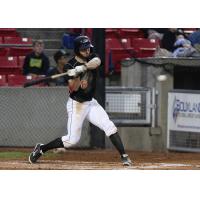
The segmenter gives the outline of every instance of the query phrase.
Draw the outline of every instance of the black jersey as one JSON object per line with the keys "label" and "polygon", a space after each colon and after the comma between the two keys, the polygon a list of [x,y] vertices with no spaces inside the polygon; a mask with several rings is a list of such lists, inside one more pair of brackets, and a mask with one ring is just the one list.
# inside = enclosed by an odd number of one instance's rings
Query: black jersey
{"label": "black jersey", "polygon": [[[86,88],[84,89],[83,90],[80,86],[77,91],[74,91],[70,92],[70,97],[75,100],[79,102],[91,101],[94,96],[96,85],[96,84],[97,69],[89,70],[88,70],[85,72],[80,74],[80,79],[82,80],[86,80],[87,82],[88,83]],[[76,66],[83,65],[83,63],[78,62],[75,58],[74,56],[65,66],[64,69],[64,71],[66,71],[70,69],[74,69]],[[87,63],[88,62],[95,57],[99,57],[95,54],[91,54],[87,59]]]}

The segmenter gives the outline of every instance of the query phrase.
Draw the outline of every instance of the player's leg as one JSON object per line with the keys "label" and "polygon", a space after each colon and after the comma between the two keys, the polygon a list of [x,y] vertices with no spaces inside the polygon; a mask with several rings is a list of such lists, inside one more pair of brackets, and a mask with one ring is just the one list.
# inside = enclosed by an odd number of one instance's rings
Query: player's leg
{"label": "player's leg", "polygon": [[89,107],[89,103],[88,102],[80,103],[74,100],[70,99],[68,105],[67,104],[68,116],[68,124],[67,126],[68,134],[62,137],[61,139],[65,148],[68,148],[77,144],[79,140],[80,140],[83,123],[87,115]]}
{"label": "player's leg", "polygon": [[31,163],[35,163],[41,155],[49,150],[57,148],[64,148],[62,147],[68,148],[76,144],[79,140],[81,136],[81,131],[83,122],[87,114],[88,110],[88,104],[86,103],[80,103],[69,98],[67,105],[68,118],[67,129],[68,134],[65,136],[57,138],[54,140],[46,144],[37,144],[32,152],[29,157],[29,162]]}
{"label": "player's leg", "polygon": [[105,132],[106,136],[108,136],[110,139],[112,143],[118,151],[121,157],[121,159],[124,165],[131,165],[131,161],[125,151],[123,144],[119,135],[117,131],[117,129],[113,122],[109,119],[108,115],[99,103],[94,99],[93,99],[87,116],[88,120],[93,124],[98,127]]}

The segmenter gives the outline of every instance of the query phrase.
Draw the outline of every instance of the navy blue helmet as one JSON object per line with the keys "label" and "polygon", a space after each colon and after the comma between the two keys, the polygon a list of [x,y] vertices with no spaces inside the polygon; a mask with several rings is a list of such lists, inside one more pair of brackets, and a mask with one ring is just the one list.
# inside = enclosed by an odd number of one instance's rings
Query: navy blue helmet
{"label": "navy blue helmet", "polygon": [[78,55],[81,54],[79,53],[81,49],[82,50],[90,48],[91,50],[93,49],[93,45],[91,44],[90,39],[86,36],[79,36],[75,38],[74,41],[74,53]]}

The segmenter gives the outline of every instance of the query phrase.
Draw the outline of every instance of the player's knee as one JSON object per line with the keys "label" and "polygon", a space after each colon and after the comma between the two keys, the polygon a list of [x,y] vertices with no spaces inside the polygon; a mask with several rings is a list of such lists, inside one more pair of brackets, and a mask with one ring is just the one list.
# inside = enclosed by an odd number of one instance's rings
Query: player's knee
{"label": "player's knee", "polygon": [[77,144],[80,138],[78,137],[73,137],[63,136],[62,139],[64,147],[67,148],[71,147]]}
{"label": "player's knee", "polygon": [[104,131],[107,137],[108,135],[108,137],[111,136],[113,133],[114,135],[117,131],[117,128],[112,121],[109,120],[104,126]]}

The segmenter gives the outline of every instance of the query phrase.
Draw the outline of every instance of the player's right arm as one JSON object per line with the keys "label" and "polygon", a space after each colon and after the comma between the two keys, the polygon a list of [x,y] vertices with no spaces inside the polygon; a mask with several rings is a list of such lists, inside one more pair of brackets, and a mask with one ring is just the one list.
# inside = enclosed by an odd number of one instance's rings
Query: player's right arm
{"label": "player's right arm", "polygon": [[77,91],[80,86],[80,77],[77,75],[80,75],[76,73],[76,71],[70,63],[67,63],[64,68],[64,71],[67,72],[68,72],[68,74],[71,78],[66,81],[68,81],[68,85],[67,83],[69,90],[70,93],[74,91]]}
{"label": "player's right arm", "polygon": [[81,83],[80,78],[81,77],[76,77],[78,78],[70,79],[68,81],[68,85],[69,91],[70,93],[74,91],[77,91],[79,88]]}

